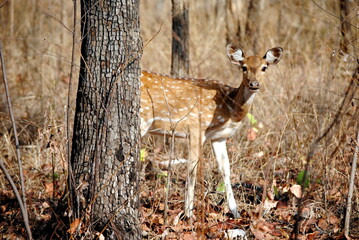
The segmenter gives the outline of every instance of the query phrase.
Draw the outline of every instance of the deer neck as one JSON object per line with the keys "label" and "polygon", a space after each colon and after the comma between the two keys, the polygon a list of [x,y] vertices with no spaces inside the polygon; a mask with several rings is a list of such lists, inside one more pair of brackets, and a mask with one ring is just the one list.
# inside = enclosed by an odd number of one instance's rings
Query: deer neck
{"label": "deer neck", "polygon": [[253,102],[256,92],[251,91],[242,83],[239,87],[239,88],[234,89],[228,97],[227,101],[226,101],[229,108],[232,121],[237,122],[241,121],[247,114]]}

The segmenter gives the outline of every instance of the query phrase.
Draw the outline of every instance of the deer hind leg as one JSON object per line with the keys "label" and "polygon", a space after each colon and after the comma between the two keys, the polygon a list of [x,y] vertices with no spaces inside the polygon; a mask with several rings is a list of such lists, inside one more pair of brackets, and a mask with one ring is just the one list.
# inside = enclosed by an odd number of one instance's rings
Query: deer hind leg
{"label": "deer hind leg", "polygon": [[236,202],[234,196],[231,184],[230,177],[230,166],[226,145],[226,140],[221,140],[217,141],[212,141],[212,145],[215,155],[218,164],[219,170],[222,174],[225,185],[226,191],[227,200],[228,202],[230,211],[231,211],[235,218],[239,218],[240,216],[237,210]]}
{"label": "deer hind leg", "polygon": [[194,130],[195,131],[191,131],[190,135],[189,144],[189,155],[187,163],[187,176],[186,183],[185,206],[185,214],[188,218],[192,218],[193,216],[194,199],[195,195],[195,189],[197,174],[198,160],[199,156],[200,144],[204,144],[203,143],[204,141],[204,137],[203,135],[202,142],[200,143],[199,133]]}

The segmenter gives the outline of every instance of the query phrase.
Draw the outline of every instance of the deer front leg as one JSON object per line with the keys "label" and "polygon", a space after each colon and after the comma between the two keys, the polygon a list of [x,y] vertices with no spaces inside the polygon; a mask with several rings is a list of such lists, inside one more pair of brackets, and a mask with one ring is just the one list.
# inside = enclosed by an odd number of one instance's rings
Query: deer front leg
{"label": "deer front leg", "polygon": [[221,140],[217,141],[212,141],[212,145],[215,155],[218,164],[219,170],[222,174],[224,180],[226,191],[227,200],[228,202],[230,211],[231,211],[235,218],[239,218],[240,216],[237,210],[236,202],[234,196],[231,184],[230,177],[230,166],[226,145],[226,140]]}

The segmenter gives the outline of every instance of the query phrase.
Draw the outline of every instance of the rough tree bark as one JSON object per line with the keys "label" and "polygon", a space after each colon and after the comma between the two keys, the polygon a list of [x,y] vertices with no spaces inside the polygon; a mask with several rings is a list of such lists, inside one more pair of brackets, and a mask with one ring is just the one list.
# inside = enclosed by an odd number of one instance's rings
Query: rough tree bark
{"label": "rough tree bark", "polygon": [[172,48],[171,75],[178,77],[183,76],[187,76],[189,73],[189,5],[188,0],[172,0]]}
{"label": "rough tree bark", "polygon": [[93,227],[98,230],[106,229],[107,239],[140,239],[139,221],[138,172],[139,144],[139,129],[140,85],[139,81],[140,69],[139,65],[142,48],[139,24],[139,0],[81,0],[81,19],[82,45],[81,50],[82,56],[78,90],[77,94],[71,162],[73,173],[74,185],[70,188],[73,201],[73,212],[76,218],[82,220],[83,225]]}

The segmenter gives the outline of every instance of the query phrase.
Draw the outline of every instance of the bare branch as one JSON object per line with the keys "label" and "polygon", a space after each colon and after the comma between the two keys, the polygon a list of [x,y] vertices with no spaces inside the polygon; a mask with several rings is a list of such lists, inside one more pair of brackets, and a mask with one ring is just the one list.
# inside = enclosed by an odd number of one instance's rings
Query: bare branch
{"label": "bare branch", "polygon": [[[319,8],[323,11],[332,16],[336,18],[340,19],[340,21],[344,21],[346,20],[342,19],[336,15],[330,12],[322,7],[313,0],[311,1]],[[359,29],[358,27],[348,22],[348,23],[351,27],[355,27],[353,28]]]}
{"label": "bare branch", "polygon": [[[15,120],[12,108],[9,90],[8,85],[6,72],[4,58],[2,49],[3,49],[1,40],[0,42],[0,51],[1,63],[2,67],[3,79],[5,90],[6,98],[8,106],[10,116],[12,124],[15,141],[16,152],[16,156],[18,161],[19,169],[20,180],[22,193],[22,202],[20,198],[18,200],[20,205],[23,205],[23,209],[22,213],[26,230],[28,235],[29,239],[32,239],[31,229],[30,231],[28,216],[26,204],[26,192],[25,188],[23,172],[19,144],[17,133]],[[5,172],[3,168],[4,174]]]}
{"label": "bare branch", "polygon": [[349,183],[349,188],[347,202],[346,212],[345,217],[345,221],[344,232],[345,236],[349,239],[350,216],[351,214],[352,204],[352,200],[354,188],[355,176],[357,166],[357,162],[359,153],[359,121],[357,121],[357,136],[355,149],[352,163],[351,172]]}
{"label": "bare branch", "polygon": [[303,180],[301,186],[303,193],[301,198],[299,198],[298,206],[297,215],[295,219],[296,220],[293,231],[294,233],[294,239],[298,239],[299,231],[299,224],[301,220],[302,203],[305,190],[305,184],[307,181],[309,166],[311,162],[312,158],[316,151],[318,147],[318,145],[324,138],[331,139],[333,134],[332,130],[336,128],[340,122],[345,113],[353,98],[357,87],[358,87],[359,69],[359,63],[356,69],[352,76],[352,78],[346,90],[344,99],[342,100],[342,104],[338,110],[334,119],[330,125],[325,131],[322,135],[321,135],[314,141],[310,147],[309,151],[306,158],[306,163]]}
{"label": "bare branch", "polygon": [[22,215],[24,220],[25,226],[29,239],[33,239],[29,225],[28,219],[26,219],[28,215],[27,216],[27,212],[26,208],[21,199],[21,197],[17,188],[14,182],[6,168],[1,158],[0,161],[0,167],[2,171],[3,171],[13,190],[18,201]]}
{"label": "bare branch", "polygon": [[8,0],[5,0],[4,2],[0,4],[0,8],[1,8],[6,4]]}
{"label": "bare branch", "polygon": [[[76,35],[77,7],[77,0],[73,0],[73,30],[69,32],[73,33],[72,34],[72,44],[71,63],[69,79],[68,91],[67,102],[66,123],[67,132],[66,130],[67,145],[67,150],[68,172],[68,184],[69,192],[71,193],[75,186],[74,187],[75,182],[73,174],[72,167],[70,160],[71,156],[71,151],[70,134],[71,136],[70,127],[70,104],[71,100],[72,84],[73,75],[75,64],[75,55]],[[70,193],[69,196],[69,201],[68,201],[70,210],[73,210],[73,202],[72,197],[73,197]],[[71,219],[72,223],[74,219]]]}
{"label": "bare branch", "polygon": [[73,33],[61,20],[50,14],[44,11],[42,13],[47,16],[53,19],[64,27],[69,33],[73,34]]}

